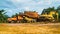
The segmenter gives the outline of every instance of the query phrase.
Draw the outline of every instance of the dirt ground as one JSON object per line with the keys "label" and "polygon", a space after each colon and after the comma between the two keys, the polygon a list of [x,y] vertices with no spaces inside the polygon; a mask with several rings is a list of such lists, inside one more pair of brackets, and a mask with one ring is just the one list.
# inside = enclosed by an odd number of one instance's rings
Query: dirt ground
{"label": "dirt ground", "polygon": [[30,23],[10,23],[12,24],[8,23],[1,23],[0,26],[0,34],[60,34],[60,23],[54,23],[56,24],[52,23],[44,24],[40,24],[32,23],[34,24]]}

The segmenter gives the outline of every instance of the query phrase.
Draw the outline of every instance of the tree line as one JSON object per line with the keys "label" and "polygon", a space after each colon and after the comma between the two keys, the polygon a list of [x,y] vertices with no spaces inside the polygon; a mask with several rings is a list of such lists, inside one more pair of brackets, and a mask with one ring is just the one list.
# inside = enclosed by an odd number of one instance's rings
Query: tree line
{"label": "tree line", "polygon": [[[7,21],[7,20],[9,17],[10,16],[6,15],[7,11],[6,13],[4,9],[3,9],[1,10],[0,11],[0,23],[8,22]],[[56,10],[54,11],[58,12],[59,16],[58,15],[60,21],[60,6],[58,6],[55,10],[55,7],[51,7],[44,9],[43,10],[41,14],[43,14],[45,12],[49,13],[51,11]],[[17,13],[16,14],[11,16],[11,17],[19,15]]]}

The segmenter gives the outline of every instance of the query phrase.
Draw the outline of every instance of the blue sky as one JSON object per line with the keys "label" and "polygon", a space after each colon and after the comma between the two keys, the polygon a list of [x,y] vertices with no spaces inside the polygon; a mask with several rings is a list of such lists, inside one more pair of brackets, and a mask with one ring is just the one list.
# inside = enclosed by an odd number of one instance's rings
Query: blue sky
{"label": "blue sky", "polygon": [[12,15],[16,13],[21,12],[28,10],[29,12],[29,10],[32,11],[36,11],[41,14],[41,13],[44,8],[53,7],[54,5],[55,8],[59,6],[60,4],[60,0],[0,0],[0,9],[5,9],[7,13],[7,15],[11,16]]}

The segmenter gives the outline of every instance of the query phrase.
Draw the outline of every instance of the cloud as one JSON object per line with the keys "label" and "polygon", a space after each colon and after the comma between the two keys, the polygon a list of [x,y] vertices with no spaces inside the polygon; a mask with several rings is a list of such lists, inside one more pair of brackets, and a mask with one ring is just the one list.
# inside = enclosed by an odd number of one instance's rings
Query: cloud
{"label": "cloud", "polygon": [[56,2],[60,2],[60,0],[53,0]]}
{"label": "cloud", "polygon": [[[5,11],[6,12],[8,13],[5,13],[9,16],[15,15],[15,14],[21,12],[17,9],[10,9],[6,8]],[[20,12],[18,12],[18,11],[19,11]]]}
{"label": "cloud", "polygon": [[25,10],[28,11],[31,9],[28,7],[24,7]]}
{"label": "cloud", "polygon": [[20,3],[29,2],[33,0],[11,0],[13,2]]}
{"label": "cloud", "polygon": [[7,0],[3,0],[1,1],[0,2],[0,7],[3,8],[16,8],[13,3]]}
{"label": "cloud", "polygon": [[[17,13],[21,11],[22,12],[26,10],[37,11],[39,13],[41,13],[44,8],[46,8],[54,6],[56,7],[57,6],[60,4],[60,1],[58,0],[1,0],[3,1],[0,0],[0,9],[3,8],[5,8],[3,9],[7,8],[6,11],[7,9],[8,14],[12,15],[13,14]],[[14,10],[14,13],[13,12]]]}
{"label": "cloud", "polygon": [[52,3],[52,1],[50,0],[40,0],[42,1],[38,1],[37,3],[43,5],[51,5]]}
{"label": "cloud", "polygon": [[52,1],[50,0],[40,0],[37,2],[36,2],[33,0],[10,0],[17,8],[21,8],[27,6],[32,7],[36,7],[40,5],[41,8],[41,5],[51,5],[52,3]]}

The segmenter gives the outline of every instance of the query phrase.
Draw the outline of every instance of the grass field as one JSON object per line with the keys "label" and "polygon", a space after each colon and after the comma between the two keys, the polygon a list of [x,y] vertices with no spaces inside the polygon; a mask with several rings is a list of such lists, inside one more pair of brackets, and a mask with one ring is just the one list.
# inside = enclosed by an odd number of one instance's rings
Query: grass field
{"label": "grass field", "polygon": [[20,24],[8,24],[4,23],[6,24],[0,24],[0,34],[60,34],[60,24],[30,24],[28,23],[24,24],[20,23],[22,24],[18,23]]}

